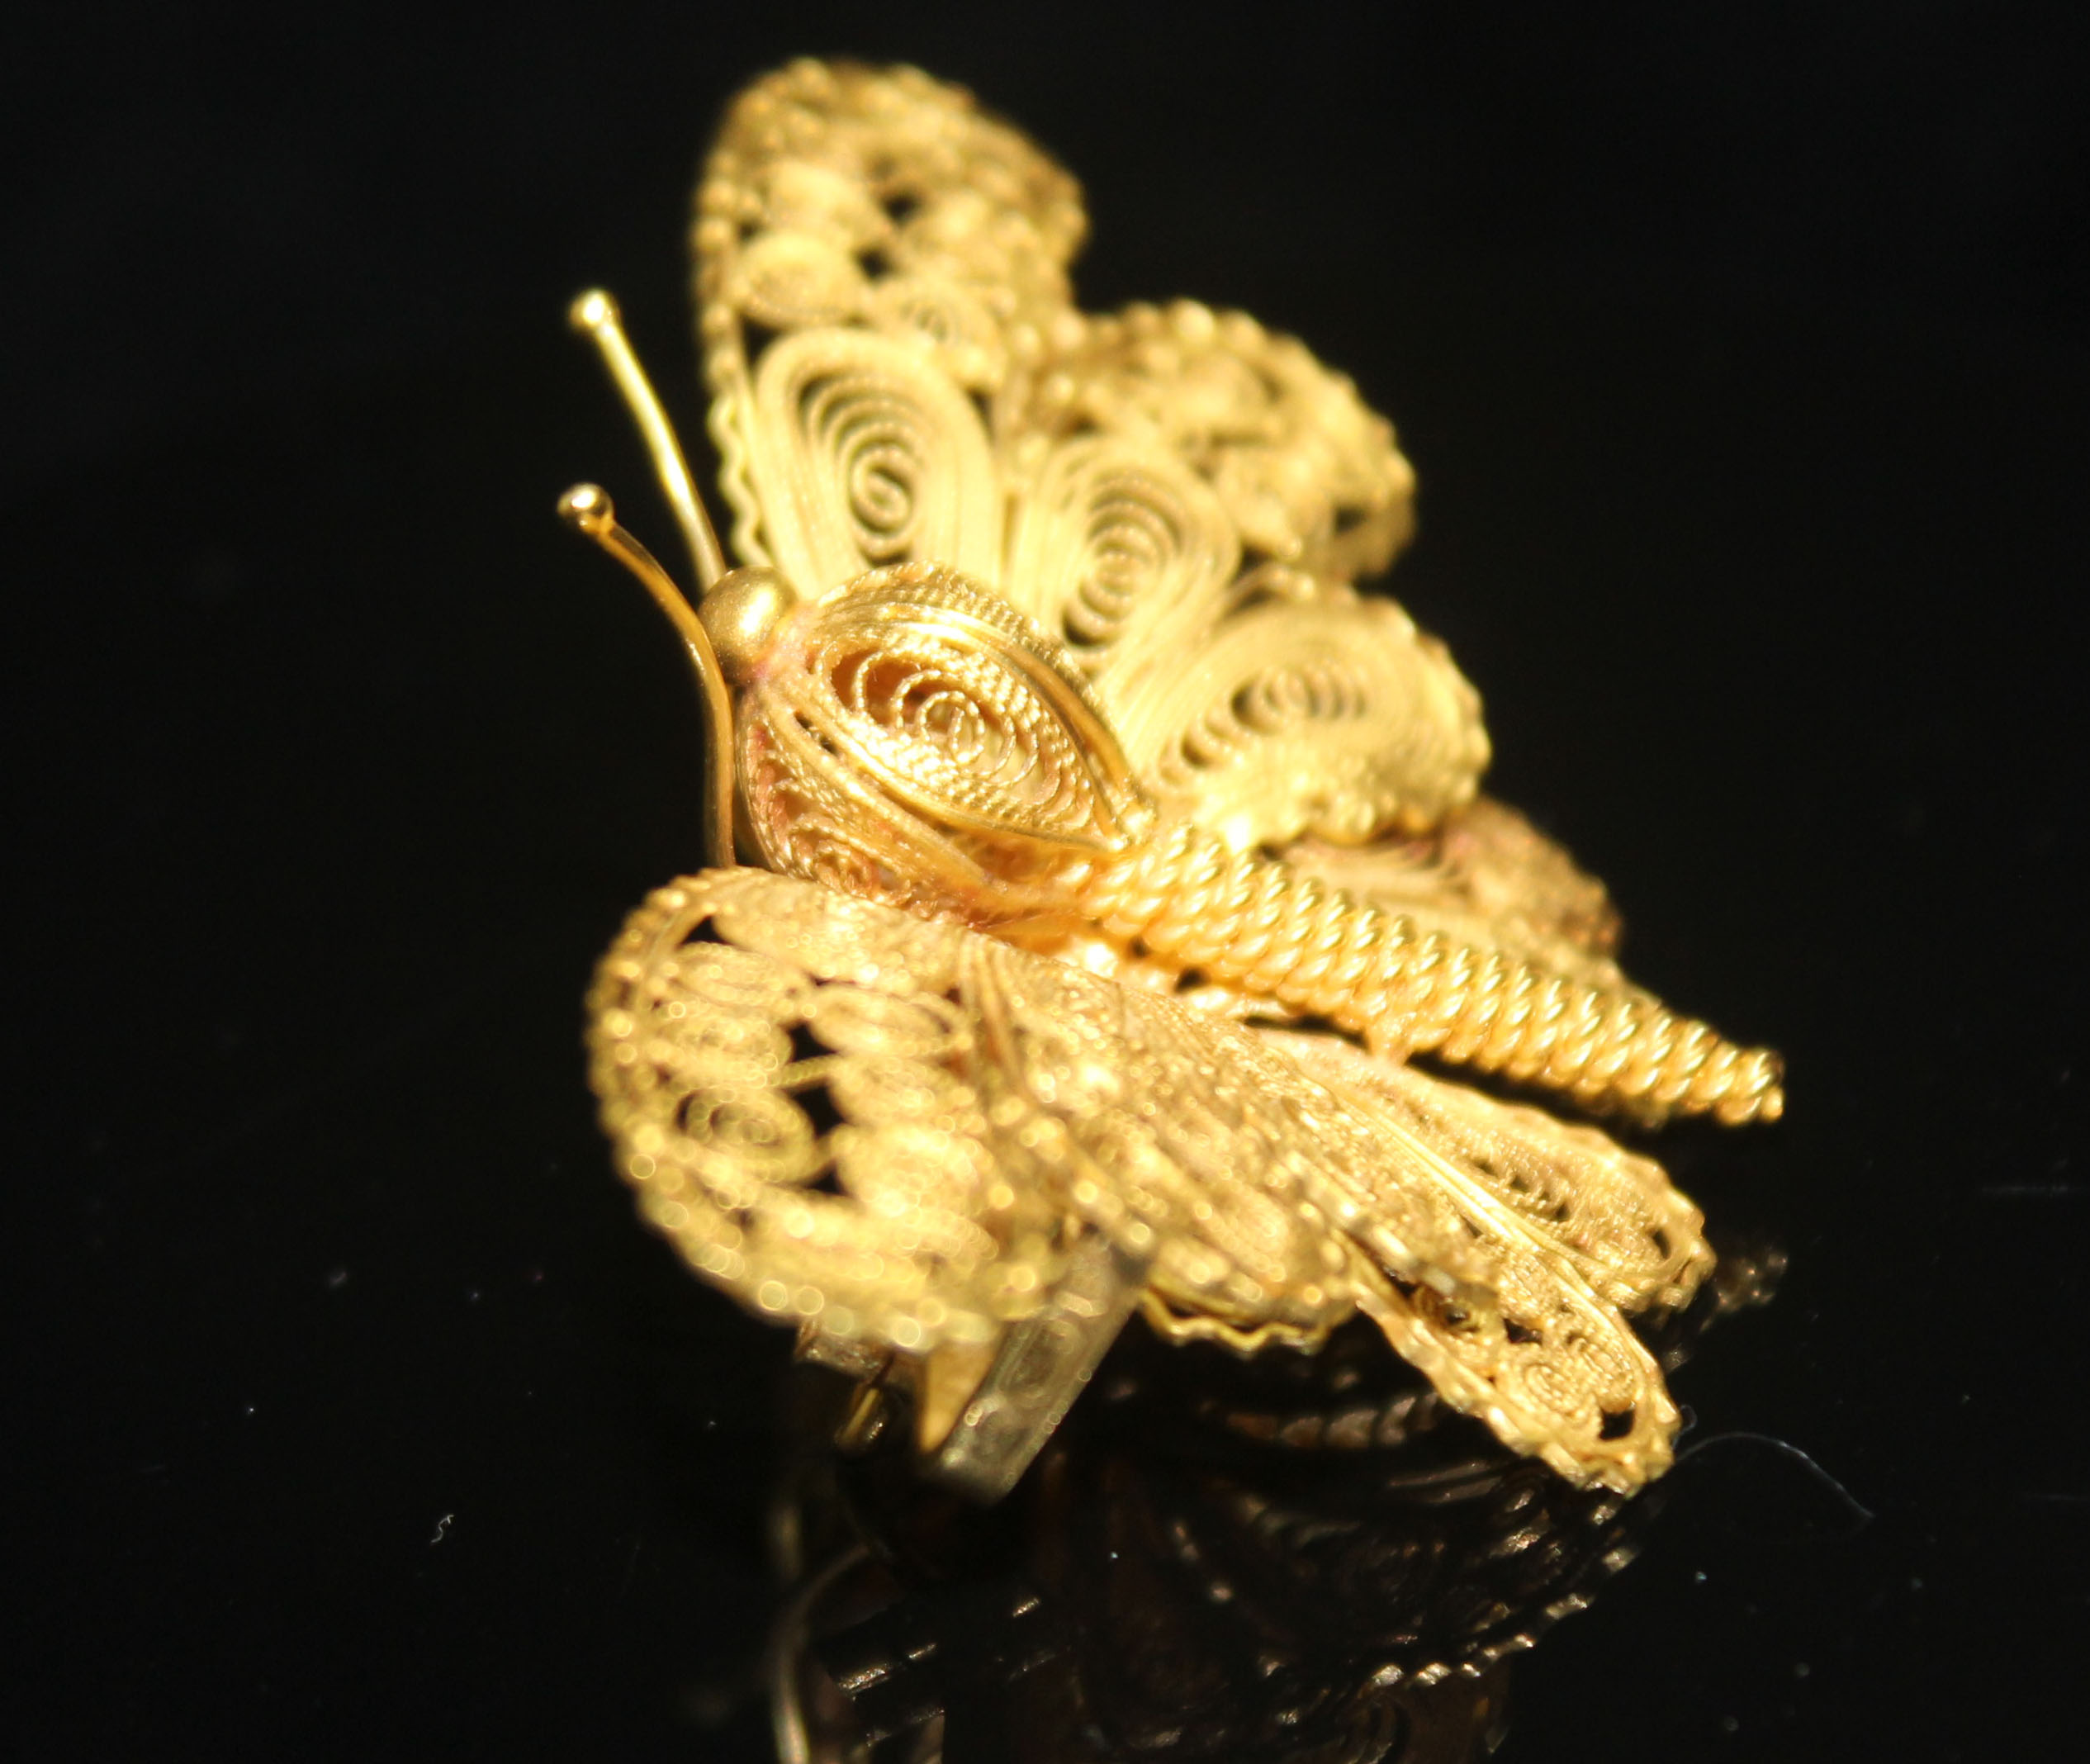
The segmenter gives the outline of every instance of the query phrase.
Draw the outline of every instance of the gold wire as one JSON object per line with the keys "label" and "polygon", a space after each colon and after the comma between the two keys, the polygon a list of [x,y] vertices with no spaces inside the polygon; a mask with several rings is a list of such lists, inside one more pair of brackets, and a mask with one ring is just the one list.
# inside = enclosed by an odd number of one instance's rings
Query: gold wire
{"label": "gold wire", "polygon": [[709,636],[689,603],[654,557],[618,522],[612,499],[599,486],[583,484],[571,487],[560,499],[557,510],[562,519],[594,541],[637,577],[675,628],[683,640],[702,692],[707,726],[704,766],[704,837],[707,865],[727,867],[734,862],[733,818],[732,709],[727,685]]}
{"label": "gold wire", "polygon": [[615,300],[604,290],[591,290],[577,297],[568,310],[572,327],[591,338],[645,439],[664,491],[674,510],[690,552],[699,593],[709,590],[727,571],[722,548],[701,502],[673,428],[628,340]]}

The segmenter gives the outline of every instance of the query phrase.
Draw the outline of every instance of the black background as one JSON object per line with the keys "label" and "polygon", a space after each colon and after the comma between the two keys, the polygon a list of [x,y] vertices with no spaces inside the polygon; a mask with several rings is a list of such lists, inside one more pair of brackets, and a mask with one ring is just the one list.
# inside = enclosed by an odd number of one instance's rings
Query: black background
{"label": "black background", "polygon": [[560,315],[577,287],[607,282],[694,439],[680,235],[694,159],[732,89],[796,52],[909,59],[969,85],[1060,154],[1089,192],[1084,304],[1190,292],[1301,334],[1394,416],[1421,477],[1423,533],[1393,586],[1486,693],[1499,760],[1492,780],[1612,883],[1648,984],[1789,1056],[1793,1111],[1774,1131],[1677,1136],[1667,1155],[1722,1235],[1768,1230],[1794,1258],[1779,1303],[1718,1335],[1678,1382],[1705,1432],[1759,1430],[1802,1446],[1876,1514],[1868,1525],[1783,1456],[1733,1443],[1691,1461],[1643,1560],[1517,1668],[1509,1757],[2021,1757],[2071,1730],[2090,1622],[2090,1479],[2077,1454],[2085,1250],[2080,693],[2085,393],[2090,387],[2090,43],[2072,9],[1866,2],[1609,9],[699,7],[54,9],[7,26],[0,504],[18,814],[11,1065],[24,1075],[7,1178],[7,1749],[18,1757],[760,1757],[760,1708],[718,1716],[768,1607],[759,1528],[780,1342],[682,1275],[633,1220],[595,1134],[578,1061],[579,998],[592,957],[647,888],[697,862],[694,713],[676,655],[631,586],[552,522],[559,489],[599,477],[656,541],[671,534],[621,414]]}

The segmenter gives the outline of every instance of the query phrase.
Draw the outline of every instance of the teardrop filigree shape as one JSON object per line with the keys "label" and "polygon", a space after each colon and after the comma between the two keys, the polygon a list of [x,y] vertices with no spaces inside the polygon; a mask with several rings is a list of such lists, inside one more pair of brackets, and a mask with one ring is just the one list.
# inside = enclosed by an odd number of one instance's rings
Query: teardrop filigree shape
{"label": "teardrop filigree shape", "polygon": [[[893,863],[894,885],[860,887],[871,898],[980,921],[1065,906],[1066,889],[1101,856],[1126,848],[1153,817],[1086,682],[1062,653],[1003,600],[951,571],[913,564],[865,576],[799,611],[784,624],[742,699],[738,716],[750,823],[770,864],[785,872],[818,875],[827,819],[856,807],[858,821],[902,827],[910,851],[934,851],[941,895]],[[808,843],[803,823],[812,804],[828,805],[819,839]]]}

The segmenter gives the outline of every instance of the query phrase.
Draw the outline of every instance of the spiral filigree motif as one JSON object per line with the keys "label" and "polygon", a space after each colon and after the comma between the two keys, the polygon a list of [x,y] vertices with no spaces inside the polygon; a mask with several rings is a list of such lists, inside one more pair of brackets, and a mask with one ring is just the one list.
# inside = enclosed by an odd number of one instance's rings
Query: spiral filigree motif
{"label": "spiral filigree motif", "polygon": [[1216,491],[1174,455],[1127,441],[1085,436],[1054,448],[1022,493],[1011,554],[1011,597],[1048,631],[1061,635],[1109,709],[1114,729],[1149,792],[1167,811],[1224,828],[1240,844],[1279,844],[1307,832],[1354,842],[1394,827],[1424,827],[1470,799],[1488,754],[1477,698],[1443,651],[1393,606],[1287,567],[1268,566],[1240,576],[1240,542]]}
{"label": "spiral filigree motif", "polygon": [[[869,576],[799,614],[785,628],[741,708],[751,821],[772,864],[795,872],[806,849],[795,822],[808,799],[863,804],[877,790],[888,824],[906,823],[916,849],[939,848],[951,881],[936,908],[973,920],[991,916],[992,883],[1049,885],[1039,867],[1083,862],[1124,845],[1149,817],[1085,683],[1068,662],[1003,601],[953,573],[912,566]],[[1038,903],[1021,890],[1000,898],[1005,917]],[[877,889],[872,897],[919,907],[927,897],[903,881],[904,900]]]}
{"label": "spiral filigree motif", "polygon": [[[1622,1489],[1635,1487],[1667,1468],[1679,1417],[1651,1355],[1605,1309],[1534,1252],[1509,1249],[1500,1262],[1500,1311],[1476,1313],[1424,1291],[1362,1294],[1359,1306],[1453,1406],[1483,1418],[1505,1442],[1542,1458],[1564,1474]],[[1590,1461],[1602,1461],[1603,1472],[1592,1475]]]}
{"label": "spiral filigree motif", "polygon": [[[860,1051],[881,1040],[852,996],[880,939],[856,914],[767,914],[744,889],[736,903],[699,885],[659,890],[604,960],[595,994],[595,1074],[609,1126],[647,1219],[675,1241],[693,1265],[760,1312],[911,1348],[989,1337],[1004,1317],[1021,1313],[1050,1266],[1013,1240],[1015,1197],[982,1196],[950,1181],[908,1209],[882,1205],[874,1140],[822,1138],[794,1094],[793,1067],[778,1065],[755,1079],[739,1061],[709,1073],[692,1065],[661,1033],[671,1001],[693,970],[730,975],[710,1001],[714,1017],[781,1031],[802,1023],[841,1061],[893,1060],[892,1050]],[[735,905],[801,960],[700,938],[723,905],[731,922]],[[873,1136],[888,1125],[876,1105],[883,1090],[872,1068],[865,1082],[838,1089],[851,1098],[850,1123]],[[844,1181],[831,1193],[814,1185],[845,1150]],[[885,928],[885,941],[902,951],[922,943],[903,926]],[[919,1002],[906,994],[869,993],[903,1008]],[[962,1035],[933,1047],[946,1057],[964,1044]],[[1000,1243],[979,1220],[995,1216],[999,1199]],[[955,1123],[972,1099],[959,1088]]]}
{"label": "spiral filigree motif", "polygon": [[1220,829],[1238,846],[1278,846],[1303,834],[1358,842],[1392,828],[1419,831],[1469,802],[1489,753],[1476,696],[1438,646],[1419,635],[1400,609],[1384,601],[1358,602],[1306,588],[1298,596],[1258,595],[1203,646],[1192,667],[1149,675],[1123,720],[1128,751],[1161,805],[1173,814]]}
{"label": "spiral filigree motif", "polygon": [[871,567],[912,557],[932,557],[962,571],[989,571],[998,562],[1000,514],[995,473],[978,417],[963,396],[920,350],[872,332],[824,329],[792,334],[775,342],[762,358],[753,393],[757,417],[749,464],[756,487],[770,513],[769,549],[779,567],[804,590],[815,591],[846,582]]}
{"label": "spiral filigree motif", "polygon": [[838,635],[820,644],[808,656],[808,676],[832,687],[825,723],[843,729],[874,767],[963,806],[969,813],[1002,822],[1034,818],[1041,827],[1056,832],[1085,832],[1095,826],[1094,794],[1081,752],[1064,731],[1026,715],[1031,705],[1007,676],[976,655],[956,653],[925,633],[898,633],[870,650]]}
{"label": "spiral filigree motif", "polygon": [[1217,313],[1193,301],[1135,306],[1116,316],[1092,320],[1080,344],[1040,378],[1033,420],[1059,433],[1088,429],[1163,446],[1192,462],[1212,485],[1247,547],[1342,581],[1383,570],[1412,529],[1413,471],[1396,445],[1391,425],[1362,404],[1350,381],[1325,368],[1297,340],[1272,334],[1244,313]]}
{"label": "spiral filigree motif", "polygon": [[1211,615],[1211,602],[1236,573],[1239,547],[1216,499],[1198,477],[1170,455],[1106,439],[1081,438],[1044,455],[1037,477],[1023,492],[1008,571],[1012,600],[1050,631],[1056,624],[1081,664],[1111,690],[1126,675],[1126,665],[1194,642]]}
{"label": "spiral filigree motif", "polygon": [[[800,60],[747,88],[729,110],[699,187],[692,233],[699,326],[736,548],[751,562],[775,562],[780,514],[758,472],[753,354],[746,326],[789,334],[861,322],[923,340],[956,384],[989,394],[1000,387],[1012,358],[1033,357],[1070,306],[1064,270],[1087,226],[1074,180],[1018,133],[979,111],[966,95],[910,69],[877,69]],[[821,242],[828,250],[815,277],[794,263],[785,277],[760,261],[779,234]],[[836,255],[847,258],[870,292],[860,301]],[[941,555],[941,560],[977,570],[982,560]]]}

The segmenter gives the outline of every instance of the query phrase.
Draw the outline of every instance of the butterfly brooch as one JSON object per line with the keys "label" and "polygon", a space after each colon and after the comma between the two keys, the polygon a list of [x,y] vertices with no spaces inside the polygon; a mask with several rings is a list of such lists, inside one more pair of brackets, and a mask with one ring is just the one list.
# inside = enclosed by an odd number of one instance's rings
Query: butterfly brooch
{"label": "butterfly brooch", "polygon": [[1353,586],[1387,567],[1410,530],[1413,477],[1388,424],[1297,342],[1193,303],[1090,315],[1073,306],[1066,271],[1086,226],[1076,184],[1022,135],[921,72],[802,61],[754,84],[732,105],[696,195],[695,305],[736,568],[708,524],[675,438],[604,294],[575,305],[640,424],[687,542],[699,593],[688,600],[592,486],[568,491],[562,514],[637,574],[679,630],[704,696],[708,868],[655,892],[604,956],[590,1000],[592,1074],[617,1160],[645,1216],[703,1277],[863,1382],[865,1414],[903,1394],[927,1468],[984,1500],[1014,1484],[1134,1310],[1166,1340],[1310,1351],[1360,1312],[1456,1407],[1572,1482],[1629,1491],[1668,1466],[1679,1414],[1628,1315],[1681,1307],[1713,1265],[1698,1212],[1654,1164],[1602,1134],[1438,1076],[1463,1066],[1600,1112],[1774,1120],[1783,1105],[1775,1056],[1736,1046],[1628,982],[1612,957],[1618,926],[1601,885],[1477,784],[1490,753],[1475,690],[1391,600]]}

